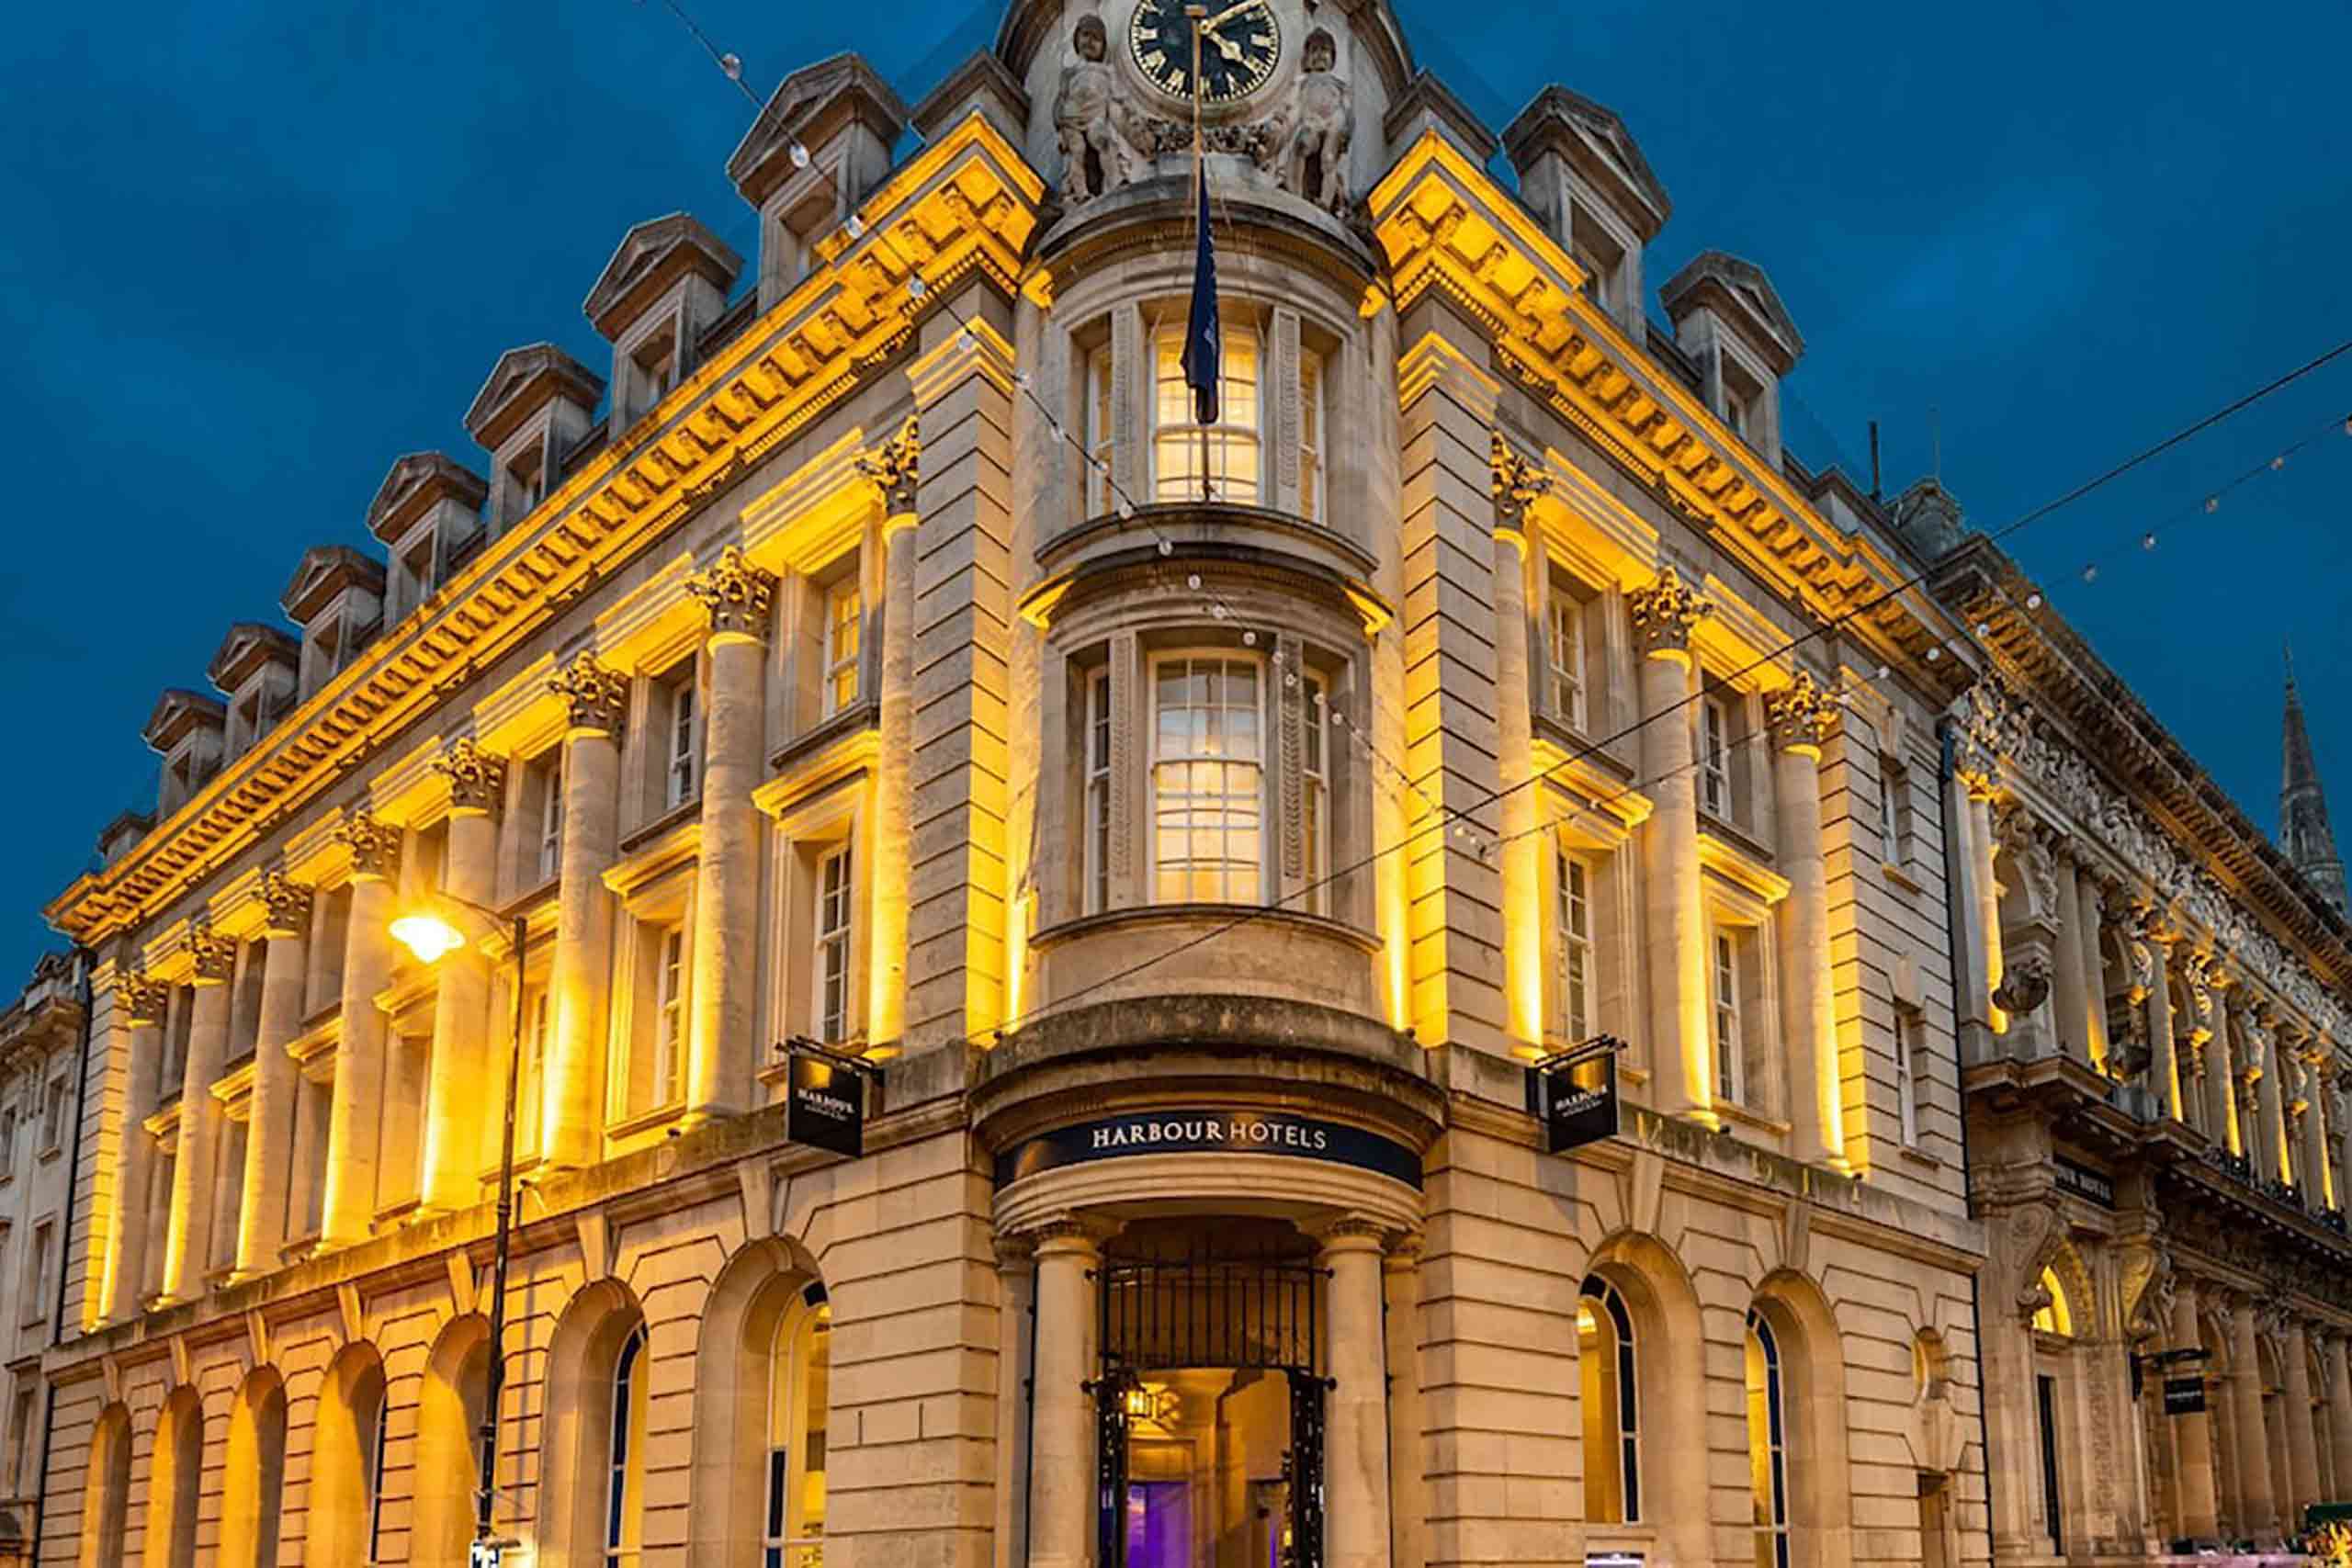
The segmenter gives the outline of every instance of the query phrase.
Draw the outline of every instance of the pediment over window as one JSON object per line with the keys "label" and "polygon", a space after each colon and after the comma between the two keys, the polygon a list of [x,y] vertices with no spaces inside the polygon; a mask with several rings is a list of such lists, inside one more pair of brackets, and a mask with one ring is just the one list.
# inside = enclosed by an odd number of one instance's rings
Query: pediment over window
{"label": "pediment over window", "polygon": [[1760,266],[1722,252],[1710,250],[1692,259],[1660,291],[1661,302],[1679,329],[1686,317],[1708,307],[1780,376],[1786,376],[1804,351],[1804,340]]}
{"label": "pediment over window", "polygon": [[1544,87],[1503,132],[1503,142],[1514,168],[1523,175],[1546,152],[1560,156],[1646,243],[1655,238],[1672,214],[1672,201],[1621,118],[1611,109],[1555,84]]}
{"label": "pediment over window", "polygon": [[[389,546],[398,540],[428,509],[443,500],[456,500],[469,512],[478,510],[487,493],[487,483],[481,476],[437,451],[406,455],[395,461],[368,511],[368,524],[371,533]],[[500,361],[502,369],[514,354]]]}
{"label": "pediment over window", "polygon": [[278,664],[290,674],[297,663],[298,647],[293,638],[278,628],[260,623],[237,623],[232,626],[208,666],[208,677],[222,692],[236,693],[266,664]]}
{"label": "pediment over window", "polygon": [[908,110],[894,90],[858,54],[844,51],[793,73],[779,86],[729,160],[726,172],[746,201],[756,207],[796,171],[789,151],[796,141],[813,154],[845,130],[862,123],[886,149],[895,142],[909,119]]}
{"label": "pediment over window", "polygon": [[141,733],[151,749],[167,754],[190,734],[205,730],[220,733],[225,727],[226,710],[222,702],[197,692],[174,687],[162,694]]}
{"label": "pediment over window", "polygon": [[279,601],[289,620],[305,627],[342,592],[355,587],[364,593],[380,599],[386,580],[382,564],[355,549],[340,546],[318,546],[307,550]]}
{"label": "pediment over window", "polygon": [[464,422],[470,434],[487,450],[497,451],[525,421],[558,398],[574,403],[583,412],[594,408],[604,391],[604,379],[552,344],[545,342],[509,350],[502,355],[470,406]]}
{"label": "pediment over window", "polygon": [[616,340],[681,275],[700,275],[724,297],[741,271],[741,258],[692,215],[680,211],[636,225],[627,233],[584,301],[582,310],[605,338]]}

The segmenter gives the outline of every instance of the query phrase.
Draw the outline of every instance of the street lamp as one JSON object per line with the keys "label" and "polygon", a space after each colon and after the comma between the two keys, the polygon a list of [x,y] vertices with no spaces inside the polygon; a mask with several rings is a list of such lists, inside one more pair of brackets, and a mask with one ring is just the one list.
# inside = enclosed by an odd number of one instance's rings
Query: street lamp
{"label": "street lamp", "polygon": [[[473,1562],[496,1562],[499,1544],[492,1535],[495,1491],[498,1417],[504,1377],[503,1338],[514,1210],[514,1171],[516,1118],[524,1017],[524,980],[527,933],[526,919],[519,915],[511,918],[513,1010],[505,1087],[503,1145],[496,1207],[497,1227],[483,1419],[480,1431],[479,1488]],[[389,924],[389,932],[426,965],[468,945],[468,937],[438,907],[455,906],[497,922],[501,913],[469,899],[441,892],[431,904],[397,916]]]}

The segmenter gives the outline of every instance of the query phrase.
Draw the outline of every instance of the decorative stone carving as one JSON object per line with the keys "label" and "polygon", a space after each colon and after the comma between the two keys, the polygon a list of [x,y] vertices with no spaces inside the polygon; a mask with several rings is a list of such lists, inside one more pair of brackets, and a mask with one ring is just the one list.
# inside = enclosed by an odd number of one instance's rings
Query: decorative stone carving
{"label": "decorative stone carving", "polygon": [[1130,118],[1116,73],[1108,62],[1107,33],[1099,15],[1081,16],[1072,33],[1072,60],[1062,71],[1054,112],[1063,166],[1061,196],[1065,207],[1074,209],[1131,181],[1134,153],[1126,133]]}
{"label": "decorative stone carving", "polygon": [[482,750],[472,738],[461,737],[431,763],[432,770],[448,780],[450,811],[463,815],[489,815],[495,812],[502,800],[506,773],[503,760]]}
{"label": "decorative stone carving", "polygon": [[1348,204],[1347,159],[1353,122],[1351,87],[1333,71],[1337,57],[1335,39],[1328,30],[1318,27],[1307,35],[1302,49],[1301,69],[1288,109],[1276,118],[1274,141],[1280,149],[1279,186],[1325,209],[1339,212]]}
{"label": "decorative stone carving", "polygon": [[1766,694],[1765,706],[1770,745],[1776,750],[1802,750],[1817,757],[1835,713],[1835,705],[1829,694],[1823,691],[1809,671],[1799,670],[1790,686]]}
{"label": "decorative stone carving", "polygon": [[712,567],[685,580],[685,592],[704,604],[709,615],[709,627],[712,637],[740,637],[764,642],[768,633],[776,582],[775,576],[748,561],[739,547],[726,546]]}
{"label": "decorative stone carving", "polygon": [[2005,964],[2000,984],[1992,993],[1992,999],[2007,1013],[2021,1016],[2032,1013],[2047,999],[2052,986],[2052,971],[2048,960],[2038,953],[2029,953]]}
{"label": "decorative stone carving", "polygon": [[2028,915],[2056,924],[2058,918],[2058,869],[2045,833],[2041,831],[2031,812],[2019,802],[2005,802],[1994,814],[1995,839],[2022,879]]}
{"label": "decorative stone carving", "polygon": [[1713,613],[1713,604],[1682,582],[1674,567],[1668,565],[1653,586],[1634,592],[1628,597],[1633,627],[1644,656],[1652,657],[1663,652],[1688,652],[1690,631],[1697,623]]}
{"label": "decorative stone carving", "polygon": [[1523,532],[1532,505],[1552,490],[1552,479],[1538,462],[1520,456],[1498,431],[1492,435],[1490,457],[1493,490],[1499,526]]}
{"label": "decorative stone carving", "polygon": [[606,735],[617,732],[625,716],[628,695],[628,682],[598,662],[591,653],[582,651],[548,680],[548,691],[567,701],[569,730]]}
{"label": "decorative stone carving", "polygon": [[282,869],[273,868],[265,874],[259,894],[264,908],[264,935],[272,938],[302,938],[308,935],[312,906],[312,888],[289,878]]}
{"label": "decorative stone carving", "polygon": [[134,1029],[160,1027],[165,1020],[170,987],[162,982],[152,978],[142,969],[125,972],[118,982],[117,990],[119,1004],[125,1012],[129,1025]]}
{"label": "decorative stone carving", "polygon": [[365,810],[353,813],[334,831],[334,840],[348,849],[353,879],[395,881],[399,871],[400,830],[379,822]]}
{"label": "decorative stone carving", "polygon": [[208,921],[199,919],[191,925],[186,943],[194,964],[196,983],[199,985],[225,984],[232,977],[238,944],[234,940],[214,931]]}
{"label": "decorative stone carving", "polygon": [[921,443],[917,418],[910,415],[898,433],[855,458],[858,471],[873,482],[881,495],[887,517],[907,516],[915,513],[919,482]]}
{"label": "decorative stone carving", "polygon": [[2009,1211],[2005,1223],[2007,1233],[2005,1249],[2013,1264],[2015,1286],[2013,1305],[2017,1317],[2023,1322],[2052,1303],[2051,1294],[2041,1283],[2041,1273],[2051,1269],[2064,1249],[2066,1231],[2063,1210],[2054,1195],[2046,1194],[2038,1201],[2022,1203]]}

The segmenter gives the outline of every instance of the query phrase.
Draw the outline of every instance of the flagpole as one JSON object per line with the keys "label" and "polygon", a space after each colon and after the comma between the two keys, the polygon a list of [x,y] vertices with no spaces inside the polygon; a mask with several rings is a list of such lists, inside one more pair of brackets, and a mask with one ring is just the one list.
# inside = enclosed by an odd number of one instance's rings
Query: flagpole
{"label": "flagpole", "polygon": [[[1202,81],[1203,28],[1209,10],[1204,4],[1188,4],[1185,13],[1192,24],[1192,74],[1193,144],[1195,181],[1195,210],[1203,223],[1206,222],[1204,145],[1202,125]],[[1203,501],[1214,501],[1209,457],[1209,434],[1206,424],[1196,421],[1199,435],[1199,451]],[[1221,374],[1221,366],[1212,367],[1212,374]]]}

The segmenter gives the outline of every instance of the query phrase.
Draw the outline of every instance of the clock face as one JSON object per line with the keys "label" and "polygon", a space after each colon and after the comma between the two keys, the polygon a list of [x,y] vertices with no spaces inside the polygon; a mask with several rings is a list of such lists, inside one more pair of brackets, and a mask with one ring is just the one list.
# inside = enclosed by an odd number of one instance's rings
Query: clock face
{"label": "clock face", "polygon": [[[1236,102],[1257,91],[1271,79],[1281,56],[1281,28],[1267,0],[1206,0],[1207,15],[1201,18],[1199,97],[1209,106]],[[1185,14],[1187,0],[1137,0],[1130,29],[1130,48],[1136,63],[1157,87],[1172,96],[1189,100],[1194,96],[1193,18]]]}

